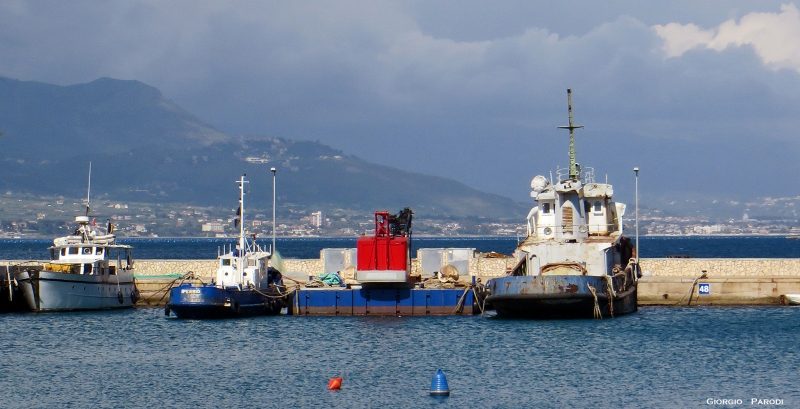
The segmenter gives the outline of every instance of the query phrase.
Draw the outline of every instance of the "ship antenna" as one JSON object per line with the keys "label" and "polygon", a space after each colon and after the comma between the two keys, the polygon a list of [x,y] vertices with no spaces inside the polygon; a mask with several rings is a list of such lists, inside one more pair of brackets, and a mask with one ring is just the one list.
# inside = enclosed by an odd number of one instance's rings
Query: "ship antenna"
{"label": "ship antenna", "polygon": [[576,125],[573,124],[572,102],[571,99],[572,90],[567,88],[568,98],[569,126],[558,126],[559,129],[569,129],[570,135],[570,156],[569,177],[573,180],[578,180],[580,173],[580,167],[578,163],[576,163],[575,153],[574,130],[580,128],[584,128],[584,126]]}
{"label": "ship antenna", "polygon": [[244,184],[248,182],[244,178],[247,174],[241,176],[239,181],[238,181],[240,192],[239,207],[238,211],[239,215],[239,225],[240,229],[239,246],[242,255],[246,249],[246,244],[244,228],[244,197],[245,191]]}
{"label": "ship antenna", "polygon": [[89,167],[88,179],[87,196],[87,200],[86,211],[85,215],[89,217],[90,205],[90,198],[91,178],[91,162],[90,160]]}

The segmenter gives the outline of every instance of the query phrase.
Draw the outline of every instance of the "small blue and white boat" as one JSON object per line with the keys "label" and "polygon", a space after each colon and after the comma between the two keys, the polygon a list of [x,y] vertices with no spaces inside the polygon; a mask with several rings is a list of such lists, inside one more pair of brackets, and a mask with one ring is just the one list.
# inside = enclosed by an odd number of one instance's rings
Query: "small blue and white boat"
{"label": "small blue and white boat", "polygon": [[270,265],[274,251],[261,248],[255,241],[255,235],[248,239],[244,226],[244,200],[246,179],[242,176],[237,182],[240,190],[239,207],[236,218],[240,228],[238,243],[218,256],[218,265],[216,276],[211,283],[204,283],[194,277],[185,280],[170,290],[170,298],[164,310],[168,317],[173,311],[177,317],[195,319],[240,317],[262,315],[275,315],[280,313],[282,309],[291,305],[291,292],[284,286],[281,273]]}

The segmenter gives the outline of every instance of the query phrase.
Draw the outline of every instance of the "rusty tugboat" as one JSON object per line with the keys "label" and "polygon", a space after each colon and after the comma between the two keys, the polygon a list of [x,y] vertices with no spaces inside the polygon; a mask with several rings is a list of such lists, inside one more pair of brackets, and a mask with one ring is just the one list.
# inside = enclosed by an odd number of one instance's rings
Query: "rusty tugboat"
{"label": "rusty tugboat", "polygon": [[584,128],[573,124],[571,92],[568,88],[569,126],[558,127],[570,130],[570,169],[557,169],[558,183],[543,176],[533,177],[531,184],[531,195],[537,202],[527,216],[527,237],[514,252],[518,263],[507,276],[488,280],[485,287],[487,308],[490,304],[500,316],[533,318],[612,317],[637,311],[637,281],[640,276],[635,248],[629,239],[622,235],[625,205],[612,200],[613,190],[611,184],[595,182],[593,168],[582,169],[575,159],[574,129]]}

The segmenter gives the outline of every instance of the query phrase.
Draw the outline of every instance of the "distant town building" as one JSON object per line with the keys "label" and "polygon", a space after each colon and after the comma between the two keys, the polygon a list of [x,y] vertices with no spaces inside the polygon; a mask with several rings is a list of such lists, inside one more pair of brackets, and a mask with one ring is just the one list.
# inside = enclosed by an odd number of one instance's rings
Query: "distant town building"
{"label": "distant town building", "polygon": [[211,222],[201,225],[201,227],[202,231],[207,232],[211,232],[220,233],[224,232],[224,224],[223,224],[219,222]]}
{"label": "distant town building", "polygon": [[325,226],[325,221],[324,214],[320,211],[318,211],[311,214],[311,225],[316,228],[321,228]]}

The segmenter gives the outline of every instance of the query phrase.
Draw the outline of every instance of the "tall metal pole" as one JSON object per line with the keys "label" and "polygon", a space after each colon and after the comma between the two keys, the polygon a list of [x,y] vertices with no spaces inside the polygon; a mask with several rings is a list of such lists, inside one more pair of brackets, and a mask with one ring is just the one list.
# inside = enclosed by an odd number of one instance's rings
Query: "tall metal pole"
{"label": "tall metal pole", "polygon": [[271,253],[274,254],[276,246],[276,168],[272,166],[271,171],[273,174],[273,209],[272,232],[272,246]]}
{"label": "tall metal pole", "polygon": [[244,254],[246,247],[245,235],[244,226],[245,222],[244,217],[244,201],[245,189],[244,185],[248,182],[244,179],[246,175],[243,175],[238,182],[240,191],[239,208],[237,212],[239,217],[239,226],[240,230],[239,243],[238,247],[239,247],[240,254]]}
{"label": "tall metal pole", "polygon": [[635,174],[635,215],[636,219],[635,228],[636,239],[635,242],[637,258],[637,265],[640,258],[639,235],[639,230],[638,207],[638,178],[639,168],[635,166],[634,170]]}
{"label": "tall metal pole", "polygon": [[574,140],[574,130],[582,128],[584,127],[579,125],[574,125],[573,121],[572,104],[572,97],[571,99],[572,89],[567,89],[568,97],[569,126],[558,126],[559,129],[568,129],[570,133],[570,149],[569,154],[570,154],[569,177],[573,180],[578,180],[580,176],[579,166],[576,161],[575,145]]}

